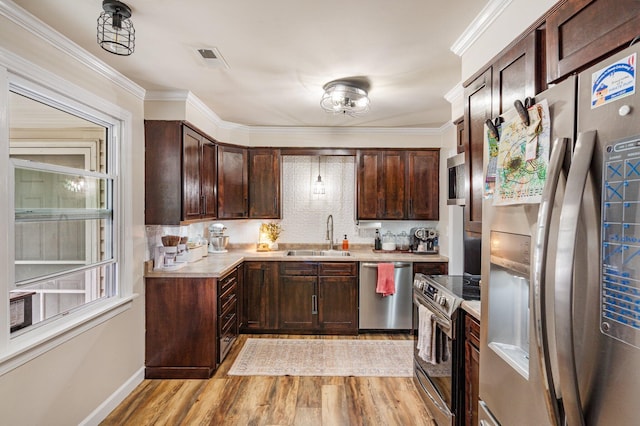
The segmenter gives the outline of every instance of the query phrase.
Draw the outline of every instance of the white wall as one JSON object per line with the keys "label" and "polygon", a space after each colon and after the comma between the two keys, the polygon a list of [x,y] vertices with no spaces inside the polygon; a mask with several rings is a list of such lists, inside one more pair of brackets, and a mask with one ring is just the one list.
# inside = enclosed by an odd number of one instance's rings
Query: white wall
{"label": "white wall", "polygon": [[[109,398],[123,385],[139,375],[144,363],[144,297],[139,297],[133,301],[133,307],[110,320],[74,338],[0,377],[0,412],[2,416],[0,423],[10,425],[71,425],[80,423]],[[134,173],[132,177],[133,195],[125,203],[133,218],[132,241],[132,260],[134,267],[132,275],[127,277],[125,285],[131,285],[135,293],[143,294],[143,263],[145,250],[144,217],[144,160],[143,103],[142,98],[122,89],[107,78],[103,78],[70,56],[55,48],[49,43],[25,30],[4,17],[0,15],[0,46],[90,92],[94,93],[109,102],[131,112],[133,116],[132,160]]]}

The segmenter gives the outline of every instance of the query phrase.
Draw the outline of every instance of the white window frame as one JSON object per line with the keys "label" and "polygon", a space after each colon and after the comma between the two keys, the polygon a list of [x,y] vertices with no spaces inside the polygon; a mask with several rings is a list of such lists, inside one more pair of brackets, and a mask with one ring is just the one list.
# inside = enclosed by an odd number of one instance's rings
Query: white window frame
{"label": "white window frame", "polygon": [[[133,240],[126,235],[132,235],[132,181],[131,151],[133,118],[130,112],[0,47],[0,122],[0,185],[12,190],[0,192],[0,218],[0,235],[7,235],[6,239],[0,241],[0,315],[0,353],[0,376],[40,355],[131,308],[133,299],[138,295],[133,293],[134,269],[133,262]],[[9,118],[8,97],[10,89],[14,91],[109,127],[109,136],[113,149],[111,153],[111,167],[115,175],[113,208],[114,214],[114,257],[117,261],[116,272],[116,295],[105,300],[97,302],[27,332],[12,336],[9,329],[9,291],[15,282],[14,265],[14,205],[9,150]]]}

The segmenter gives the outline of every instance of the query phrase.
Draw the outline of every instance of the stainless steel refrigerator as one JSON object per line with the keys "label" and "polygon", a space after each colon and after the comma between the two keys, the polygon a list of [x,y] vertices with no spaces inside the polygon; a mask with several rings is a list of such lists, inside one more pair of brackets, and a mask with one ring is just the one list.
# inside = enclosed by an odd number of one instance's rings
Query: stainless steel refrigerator
{"label": "stainless steel refrigerator", "polygon": [[551,144],[544,189],[539,203],[495,207],[491,199],[485,199],[483,207],[482,286],[479,416],[483,425],[628,425],[640,423],[640,238],[640,95],[636,64],[640,51],[640,44],[626,49],[537,96],[535,101],[547,100],[550,114]]}

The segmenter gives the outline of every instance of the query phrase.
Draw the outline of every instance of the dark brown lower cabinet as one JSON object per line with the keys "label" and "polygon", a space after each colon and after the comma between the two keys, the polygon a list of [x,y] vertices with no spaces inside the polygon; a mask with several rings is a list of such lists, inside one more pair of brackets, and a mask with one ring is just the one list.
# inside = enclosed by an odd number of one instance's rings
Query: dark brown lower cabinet
{"label": "dark brown lower cabinet", "polygon": [[278,276],[277,271],[277,262],[244,262],[244,279],[241,289],[241,301],[242,305],[240,310],[241,314],[240,331],[249,333],[259,331],[272,331],[276,329],[277,324],[275,320],[275,315],[277,311],[277,302],[278,298],[277,285]]}
{"label": "dark brown lower cabinet", "polygon": [[189,379],[203,379],[211,377],[217,366],[218,355],[217,322],[217,280],[213,278],[145,278],[145,378],[170,379],[174,378]]}
{"label": "dark brown lower cabinet", "polygon": [[464,413],[466,425],[474,425],[478,424],[479,379],[479,358],[480,354],[479,350],[480,338],[480,323],[472,316],[465,314],[465,370]]}
{"label": "dark brown lower cabinet", "polygon": [[357,334],[358,329],[357,318],[357,266],[355,262],[280,262],[279,273],[280,271],[278,290],[279,295],[278,310],[278,332],[284,332],[342,334]]}
{"label": "dark brown lower cabinet", "polygon": [[358,279],[355,275],[350,277],[344,276],[340,277],[330,276],[320,276],[318,280],[318,315],[319,327],[322,332],[331,333],[358,334],[357,308],[358,303],[357,296]]}

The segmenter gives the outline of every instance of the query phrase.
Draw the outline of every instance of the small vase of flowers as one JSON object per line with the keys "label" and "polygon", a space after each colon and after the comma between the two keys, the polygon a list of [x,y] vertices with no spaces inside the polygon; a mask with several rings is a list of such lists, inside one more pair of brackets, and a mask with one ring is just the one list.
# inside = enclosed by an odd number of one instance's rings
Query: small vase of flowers
{"label": "small vase of flowers", "polygon": [[279,223],[275,222],[271,222],[267,223],[262,223],[260,228],[260,232],[261,238],[268,240],[268,245],[267,243],[268,250],[277,250],[278,248],[277,240],[282,232],[282,227]]}

